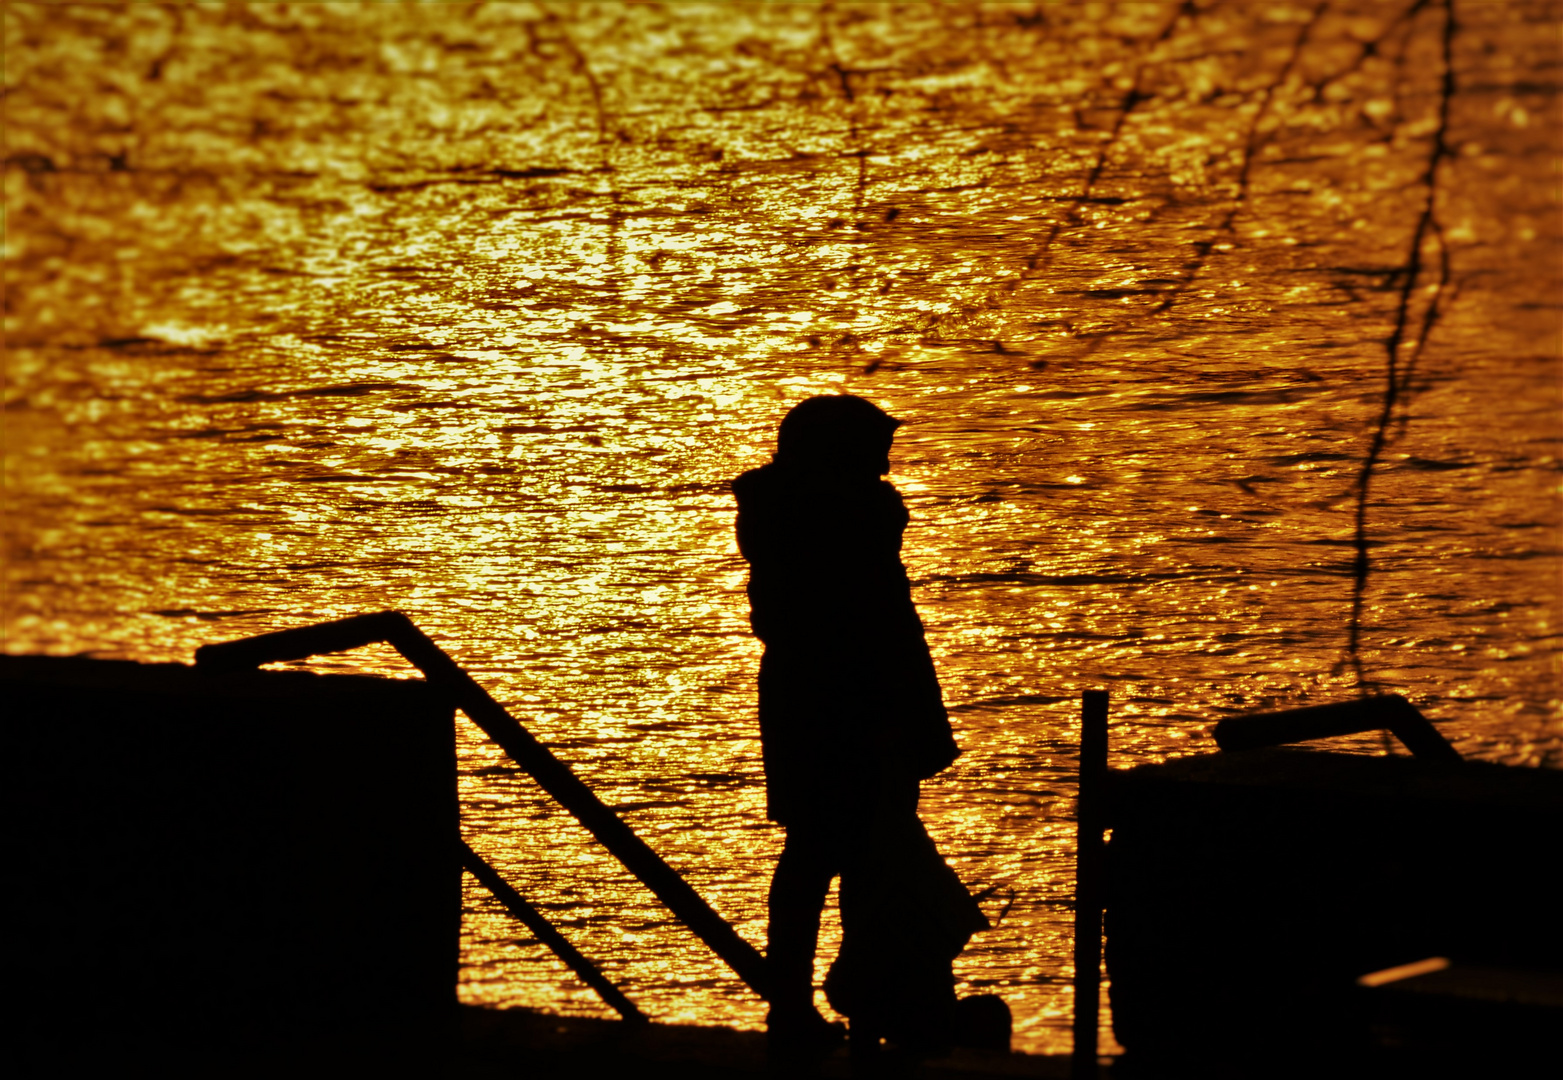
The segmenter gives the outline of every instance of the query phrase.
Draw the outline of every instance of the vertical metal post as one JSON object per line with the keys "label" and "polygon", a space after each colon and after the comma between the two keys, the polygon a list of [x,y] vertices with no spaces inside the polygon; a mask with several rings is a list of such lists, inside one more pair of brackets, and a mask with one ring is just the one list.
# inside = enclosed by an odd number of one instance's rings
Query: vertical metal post
{"label": "vertical metal post", "polygon": [[1098,1070],[1099,1006],[1104,854],[1102,833],[1105,826],[1104,801],[1108,747],[1107,726],[1109,692],[1088,690],[1082,692],[1082,724],[1079,763],[1079,787],[1077,809],[1077,847],[1074,936],[1074,1005],[1071,1080],[1094,1080]]}

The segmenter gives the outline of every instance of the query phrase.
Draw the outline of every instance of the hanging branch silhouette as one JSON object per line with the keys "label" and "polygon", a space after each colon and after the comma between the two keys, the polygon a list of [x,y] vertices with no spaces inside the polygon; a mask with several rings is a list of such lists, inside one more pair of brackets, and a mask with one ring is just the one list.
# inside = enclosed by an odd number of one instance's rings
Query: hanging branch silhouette
{"label": "hanging branch silhouette", "polygon": [[1045,267],[1054,241],[1065,227],[1079,227],[1085,223],[1079,208],[1092,200],[1096,185],[1119,142],[1123,128],[1138,105],[1150,97],[1141,87],[1143,75],[1157,46],[1168,40],[1185,15],[1195,19],[1200,12],[1190,0],[1186,0],[1172,15],[1157,36],[1145,46],[1145,55],[1136,66],[1131,86],[1120,103],[1111,132],[1099,149],[1092,167],[1086,176],[1080,195],[1074,199],[1064,222],[1054,221],[1036,254],[1027,262],[1026,271],[1031,272]]}
{"label": "hanging branch silhouette", "polygon": [[[1120,142],[1125,124],[1140,104],[1153,98],[1141,87],[1145,71],[1152,63],[1157,47],[1167,42],[1186,16],[1190,21],[1198,18],[1201,10],[1190,0],[1185,0],[1170,16],[1157,34],[1146,42],[1136,63],[1130,87],[1119,100],[1112,128],[1098,147],[1090,168],[1084,175],[1079,195],[1067,196],[1069,208],[1062,218],[1053,222],[1036,250],[1014,276],[984,290],[980,296],[957,306],[954,310],[925,316],[910,324],[883,328],[880,333],[918,333],[925,337],[942,336],[952,326],[977,314],[1002,307],[1023,282],[1033,279],[1049,267],[1051,250],[1058,237],[1067,229],[1079,228],[1087,223],[1080,209],[1091,202],[1097,185]],[[995,351],[1004,351],[998,342]],[[1090,351],[1100,346],[1097,340]]]}
{"label": "hanging branch silhouette", "polygon": [[1333,84],[1346,77],[1359,71],[1362,65],[1368,58],[1379,55],[1382,47],[1392,34],[1411,21],[1428,6],[1431,0],[1415,0],[1385,26],[1377,36],[1359,43],[1356,54],[1351,62],[1312,84],[1313,91],[1311,100],[1315,103],[1323,101],[1327,89]]}
{"label": "hanging branch silhouette", "polygon": [[1315,26],[1329,6],[1329,2],[1319,3],[1299,30],[1286,59],[1274,78],[1266,85],[1245,136],[1242,164],[1237,180],[1237,190],[1226,213],[1210,238],[1195,245],[1195,258],[1185,265],[1184,280],[1170,290],[1152,314],[1161,314],[1171,310],[1193,284],[1199,279],[1210,254],[1223,237],[1232,234],[1236,221],[1247,206],[1253,164],[1265,140],[1261,138],[1260,125],[1269,112],[1276,93],[1287,81],[1306,47]]}
{"label": "hanging branch silhouette", "polygon": [[[1410,393],[1412,373],[1440,314],[1440,304],[1448,288],[1450,274],[1446,243],[1437,214],[1437,184],[1439,167],[1450,154],[1447,139],[1450,102],[1456,89],[1451,49],[1456,28],[1452,0],[1443,0],[1444,20],[1441,41],[1443,67],[1437,126],[1420,183],[1425,191],[1424,202],[1411,237],[1406,261],[1401,271],[1401,283],[1393,328],[1384,342],[1386,359],[1384,392],[1377,422],[1356,481],[1353,582],[1346,660],[1353,668],[1359,688],[1366,693],[1370,688],[1363,671],[1360,649],[1363,609],[1371,567],[1367,518],[1373,475],[1405,396]],[[1402,370],[1398,352],[1407,344],[1407,328],[1413,322],[1412,309],[1423,268],[1423,246],[1431,236],[1439,248],[1435,289],[1423,312],[1412,352]],[[1419,0],[1412,13],[1423,5]]]}

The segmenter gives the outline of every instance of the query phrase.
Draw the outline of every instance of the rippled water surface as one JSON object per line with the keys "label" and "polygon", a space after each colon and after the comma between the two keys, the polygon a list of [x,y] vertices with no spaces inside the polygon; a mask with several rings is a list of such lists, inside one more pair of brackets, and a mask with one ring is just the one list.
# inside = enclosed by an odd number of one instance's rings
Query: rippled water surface
{"label": "rippled water surface", "polygon": [[[750,940],[762,944],[765,887],[781,838],[765,821],[754,707],[755,665],[727,480],[768,458],[775,423],[809,393],[850,390],[906,418],[891,474],[913,511],[905,554],[965,755],[924,794],[929,830],[1003,921],[960,958],[958,976],[1010,1000],[1022,1049],[1067,1049],[1074,748],[1081,688],[1111,689],[1115,765],[1202,751],[1220,716],[1396,689],[1419,703],[1469,755],[1527,765],[1563,765],[1559,667],[1559,5],[1453,3],[1408,3],[1045,5],[454,5],[6,6],[6,650],[186,660],[198,644],[371,610],[405,610],[628,819]],[[461,780],[465,827],[477,845],[656,1019],[759,1024],[764,1007],[576,826],[464,725]],[[601,1012],[597,1000],[474,886],[468,888],[461,995],[470,1001]],[[1396,393],[1365,507],[1370,559],[1355,665],[1349,653],[1357,482],[1382,416],[1393,352]],[[407,674],[383,648],[315,661],[314,668]]]}

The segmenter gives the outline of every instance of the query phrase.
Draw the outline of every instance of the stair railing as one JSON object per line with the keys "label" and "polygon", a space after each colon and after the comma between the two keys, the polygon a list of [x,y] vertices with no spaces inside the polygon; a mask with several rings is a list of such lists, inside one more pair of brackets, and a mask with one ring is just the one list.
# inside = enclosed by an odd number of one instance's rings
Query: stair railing
{"label": "stair railing", "polygon": [[[250,670],[266,664],[349,650],[374,643],[388,643],[425,676],[430,686],[443,693],[552,797],[569,812],[761,998],[769,1000],[768,975],[764,957],[732,928],[694,889],[558,759],[402,613],[389,610],[197,648],[196,667],[213,672]],[[482,859],[462,842],[461,863],[627,1020],[644,1021],[644,1015]]]}

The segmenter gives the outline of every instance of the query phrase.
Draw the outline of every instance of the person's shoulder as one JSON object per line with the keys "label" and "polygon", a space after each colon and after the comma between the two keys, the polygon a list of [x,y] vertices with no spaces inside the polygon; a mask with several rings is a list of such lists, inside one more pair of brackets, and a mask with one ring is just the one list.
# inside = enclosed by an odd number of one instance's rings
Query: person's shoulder
{"label": "person's shoulder", "polygon": [[873,498],[873,504],[875,513],[896,522],[898,526],[905,527],[909,522],[910,517],[902,495],[889,480],[881,480],[876,483]]}
{"label": "person's shoulder", "polygon": [[775,471],[773,465],[765,465],[742,473],[731,481],[730,487],[741,506],[748,502],[763,498],[774,489],[776,482]]}
{"label": "person's shoulder", "polygon": [[878,503],[889,506],[893,506],[904,509],[904,498],[891,481],[880,478],[874,485],[874,498]]}

